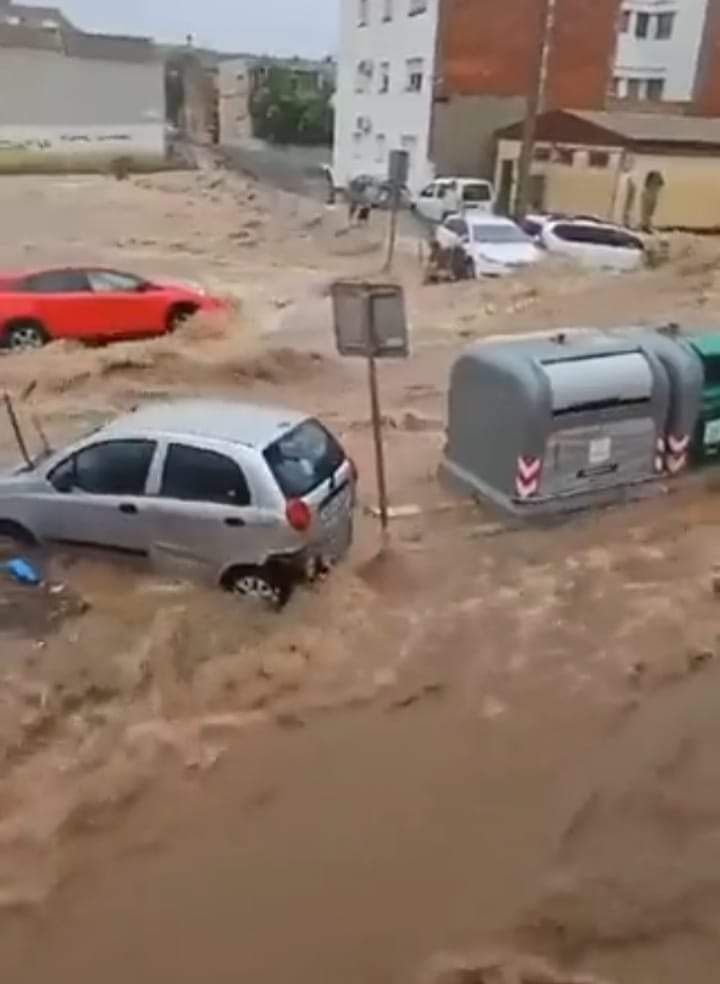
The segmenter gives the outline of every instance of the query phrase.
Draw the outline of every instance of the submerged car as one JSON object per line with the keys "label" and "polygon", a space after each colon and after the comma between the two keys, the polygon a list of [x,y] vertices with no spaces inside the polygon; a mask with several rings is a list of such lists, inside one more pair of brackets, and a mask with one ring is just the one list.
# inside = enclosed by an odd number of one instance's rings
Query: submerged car
{"label": "submerged car", "polygon": [[254,596],[280,608],[298,581],[319,574],[344,556],[352,542],[356,476],[354,466],[338,441],[319,420],[294,411],[251,404],[190,400],[148,405],[118,419],[80,441],[0,478],[0,535],[23,542],[97,549],[105,553],[147,558],[162,572],[204,580],[243,595]]}
{"label": "submerged car", "polygon": [[645,263],[645,246],[641,238],[628,230],[612,223],[587,217],[575,217],[544,222],[538,234],[538,241],[548,252],[576,262],[582,266],[593,269],[620,271],[633,271],[641,268]]}
{"label": "submerged car", "polygon": [[505,218],[473,212],[449,216],[435,231],[435,240],[441,249],[452,250],[461,249],[465,256],[466,274],[475,277],[507,275],[517,269],[531,265],[539,261],[542,255],[529,236],[514,222]]}
{"label": "submerged car", "polygon": [[202,288],[184,284],[153,281],[128,273],[104,268],[77,267],[38,271],[21,274],[0,274],[0,344],[10,349],[38,348],[55,339],[71,339],[94,343],[165,334],[174,330],[187,318],[200,311],[217,312],[226,308],[224,302],[205,293]]}

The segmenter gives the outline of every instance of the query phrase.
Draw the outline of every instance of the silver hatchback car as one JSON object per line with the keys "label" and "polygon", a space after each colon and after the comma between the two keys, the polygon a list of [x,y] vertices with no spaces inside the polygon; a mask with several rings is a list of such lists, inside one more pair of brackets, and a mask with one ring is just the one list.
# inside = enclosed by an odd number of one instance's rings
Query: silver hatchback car
{"label": "silver hatchback car", "polygon": [[352,541],[356,472],[338,441],[317,419],[289,410],[242,403],[189,400],[144,406],[61,451],[52,453],[36,464],[0,476],[0,534],[22,541],[96,548],[106,552],[149,558],[157,569],[180,576],[199,577],[243,595],[254,595],[279,608],[287,600],[296,582],[328,568],[348,551]]}

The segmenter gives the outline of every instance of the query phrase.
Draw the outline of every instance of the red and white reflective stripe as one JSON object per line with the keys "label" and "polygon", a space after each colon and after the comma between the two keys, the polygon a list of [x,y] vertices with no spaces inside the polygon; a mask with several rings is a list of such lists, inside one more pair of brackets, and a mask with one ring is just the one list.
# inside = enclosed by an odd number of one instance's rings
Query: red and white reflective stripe
{"label": "red and white reflective stripe", "polygon": [[688,452],[690,441],[689,435],[682,435],[678,437],[673,435],[668,435],[667,440],[667,444],[668,452],[665,459],[665,464],[667,472],[671,475],[677,475],[685,469],[688,463]]}
{"label": "red and white reflective stripe", "polygon": [[659,474],[663,473],[665,469],[665,454],[666,446],[664,437],[659,436],[656,441],[656,452],[654,460],[654,464],[655,472]]}
{"label": "red and white reflective stripe", "polygon": [[676,455],[682,455],[686,453],[689,447],[690,439],[687,435],[679,437],[668,435],[667,442],[668,448],[671,454]]}
{"label": "red and white reflective stripe", "polygon": [[537,493],[540,484],[542,465],[542,460],[538,458],[519,456],[517,463],[516,488],[517,495],[522,499],[527,499]]}
{"label": "red and white reflective stripe", "polygon": [[668,472],[672,475],[676,475],[683,471],[687,465],[688,458],[687,454],[683,453],[678,455],[672,454],[668,454],[666,463]]}

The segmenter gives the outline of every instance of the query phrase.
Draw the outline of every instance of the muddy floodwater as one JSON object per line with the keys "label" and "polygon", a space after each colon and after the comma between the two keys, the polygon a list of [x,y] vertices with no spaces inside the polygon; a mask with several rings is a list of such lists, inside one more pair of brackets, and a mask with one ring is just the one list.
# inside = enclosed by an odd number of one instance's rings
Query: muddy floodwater
{"label": "muddy floodwater", "polygon": [[[707,329],[720,321],[720,266],[713,237],[670,236],[667,264],[621,277],[548,263],[493,282],[425,284],[417,228],[402,220],[394,274],[403,283],[412,331],[412,357],[379,366],[392,522],[390,552],[378,558],[374,462],[364,364],[335,355],[328,296],[335,277],[376,277],[384,261],[385,215],[349,230],[344,208],[332,209],[208,166],[196,172],[111,181],[106,176],[2,178],[3,269],[91,263],[159,279],[192,279],[229,302],[222,320],[194,319],[171,337],[93,349],[60,342],[38,351],[0,355],[0,391],[9,390],[33,455],[41,451],[40,432],[57,448],[144,401],[207,396],[289,405],[318,416],[339,435],[360,472],[356,544],[350,559],[324,582],[299,591],[279,618],[196,584],[165,579],[143,565],[89,555],[29,553],[43,573],[43,587],[23,588],[0,571],[0,976],[12,984],[237,984],[709,984],[720,965],[720,785],[717,780],[720,607],[716,586],[720,530],[719,482],[712,472],[660,482],[650,499],[536,528],[508,525],[477,503],[457,501],[436,479],[444,443],[448,373],[462,346],[499,334],[676,323]],[[13,436],[0,420],[0,462],[18,462]],[[466,971],[449,977],[434,969],[456,964]]]}

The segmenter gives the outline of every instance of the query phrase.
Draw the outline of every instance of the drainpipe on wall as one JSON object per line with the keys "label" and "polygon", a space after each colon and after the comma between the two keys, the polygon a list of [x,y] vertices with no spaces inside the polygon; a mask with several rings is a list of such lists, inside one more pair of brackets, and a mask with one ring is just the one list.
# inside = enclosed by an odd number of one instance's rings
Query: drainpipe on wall
{"label": "drainpipe on wall", "polygon": [[542,0],[540,23],[541,30],[539,35],[535,69],[532,76],[530,89],[527,96],[527,105],[518,168],[514,213],[517,220],[524,218],[528,207],[529,186],[537,119],[538,115],[543,112],[548,71],[555,17],[555,0]]}
{"label": "drainpipe on wall", "polygon": [[617,167],[611,195],[607,217],[610,222],[614,221],[622,182],[622,177],[626,170],[627,153],[625,149],[622,149],[619,155]]}

